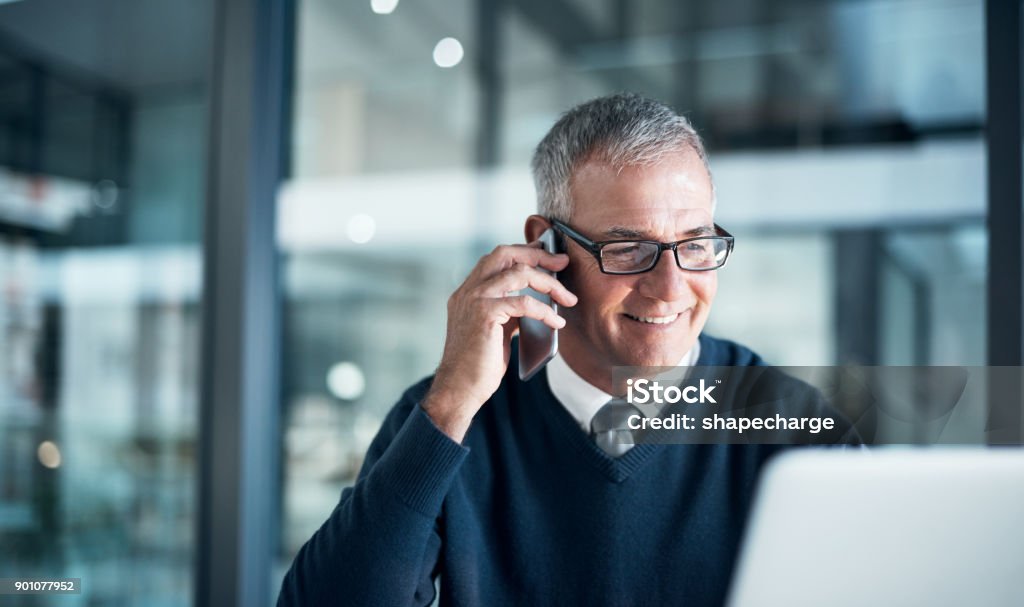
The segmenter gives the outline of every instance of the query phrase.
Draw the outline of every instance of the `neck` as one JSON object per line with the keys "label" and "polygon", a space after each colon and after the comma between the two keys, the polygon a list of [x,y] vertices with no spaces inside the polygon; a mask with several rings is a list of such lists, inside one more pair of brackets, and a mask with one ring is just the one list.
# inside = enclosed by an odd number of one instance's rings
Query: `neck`
{"label": "neck", "polygon": [[[626,386],[621,383],[625,381],[625,377],[615,378],[613,371],[616,365],[611,361],[597,359],[594,355],[596,350],[585,345],[580,345],[576,340],[560,339],[559,354],[571,370],[593,386],[608,394],[615,396],[623,396],[626,392]],[[655,366],[676,366],[695,346],[691,344],[679,358],[671,363],[663,363]],[[621,385],[614,384],[617,378]],[[688,364],[696,364],[696,359]]]}
{"label": "neck", "polygon": [[570,369],[590,384],[608,394],[616,394],[613,384],[612,367],[598,363],[584,353],[578,352],[576,348],[571,347],[564,347],[560,344],[559,353]]}

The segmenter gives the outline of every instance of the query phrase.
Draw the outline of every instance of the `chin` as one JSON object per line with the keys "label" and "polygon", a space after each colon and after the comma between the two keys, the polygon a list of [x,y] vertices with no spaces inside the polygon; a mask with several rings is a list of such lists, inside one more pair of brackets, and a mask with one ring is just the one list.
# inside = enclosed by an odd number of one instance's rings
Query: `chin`
{"label": "chin", "polygon": [[676,351],[655,347],[646,348],[642,347],[633,349],[625,354],[624,360],[630,361],[623,366],[650,367],[662,367],[675,366],[685,354],[685,350]]}

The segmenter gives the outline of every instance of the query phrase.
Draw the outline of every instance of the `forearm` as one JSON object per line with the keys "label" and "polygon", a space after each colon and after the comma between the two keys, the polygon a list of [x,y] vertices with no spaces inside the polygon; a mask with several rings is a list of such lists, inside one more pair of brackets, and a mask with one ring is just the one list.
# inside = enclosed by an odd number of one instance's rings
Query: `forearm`
{"label": "forearm", "polygon": [[422,409],[416,407],[380,458],[357,484],[346,492],[326,522],[302,548],[285,578],[278,602],[278,606],[384,604],[398,606],[420,604],[415,591],[430,575],[435,562],[424,558],[445,496],[468,450],[454,442],[435,427]]}

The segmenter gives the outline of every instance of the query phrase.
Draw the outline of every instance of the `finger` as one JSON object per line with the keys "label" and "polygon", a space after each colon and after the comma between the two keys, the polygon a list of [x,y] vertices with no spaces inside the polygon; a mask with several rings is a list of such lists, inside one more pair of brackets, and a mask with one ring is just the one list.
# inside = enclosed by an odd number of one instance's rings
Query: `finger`
{"label": "finger", "polygon": [[555,272],[564,270],[569,264],[569,256],[564,253],[556,253],[552,254],[542,250],[543,255],[538,261],[537,266],[541,267],[550,271]]}
{"label": "finger", "polygon": [[579,298],[553,276],[536,268],[519,264],[490,278],[481,285],[480,295],[486,297],[502,297],[510,292],[517,291],[528,287],[538,292],[548,294],[559,304],[568,307],[575,306]]}
{"label": "finger", "polygon": [[535,267],[539,266],[551,271],[559,271],[565,268],[569,262],[568,256],[564,253],[552,254],[540,248],[533,247],[529,245],[500,245],[478,263],[481,276],[490,276],[494,274],[517,264],[521,264]]}
{"label": "finger", "polygon": [[507,317],[504,322],[513,318],[531,318],[543,322],[553,329],[562,329],[566,323],[565,319],[557,314],[551,307],[544,304],[535,298],[528,296],[515,296],[492,300],[496,303],[498,312]]}

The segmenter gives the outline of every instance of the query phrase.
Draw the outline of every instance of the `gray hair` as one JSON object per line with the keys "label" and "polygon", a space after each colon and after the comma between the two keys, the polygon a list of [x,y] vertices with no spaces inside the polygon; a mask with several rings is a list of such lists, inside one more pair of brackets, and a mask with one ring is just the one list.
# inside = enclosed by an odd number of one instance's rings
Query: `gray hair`
{"label": "gray hair", "polygon": [[[534,153],[531,166],[538,199],[538,214],[569,222],[573,207],[569,187],[573,171],[588,160],[599,159],[619,169],[629,166],[648,166],[657,162],[666,155],[690,148],[699,155],[710,177],[711,173],[706,152],[699,136],[688,120],[664,104],[633,93],[619,93],[590,100],[571,109],[560,118],[538,145]],[[714,188],[712,184],[713,205],[714,209]]]}

